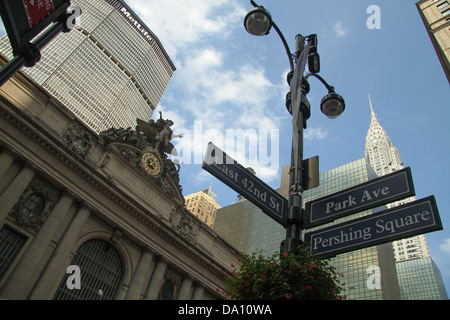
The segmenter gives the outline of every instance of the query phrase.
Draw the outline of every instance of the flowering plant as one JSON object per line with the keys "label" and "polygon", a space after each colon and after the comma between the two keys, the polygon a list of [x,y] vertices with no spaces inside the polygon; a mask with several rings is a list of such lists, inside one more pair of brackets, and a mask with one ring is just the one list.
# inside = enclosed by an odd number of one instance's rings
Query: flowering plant
{"label": "flowering plant", "polygon": [[241,265],[239,270],[233,265],[230,266],[234,269],[231,275],[226,274],[225,285],[226,289],[224,293],[225,299],[240,300],[278,300],[285,299],[289,300],[293,299],[298,300],[336,300],[345,299],[345,296],[340,295],[341,291],[340,282],[342,274],[337,273],[334,267],[330,265],[328,261],[311,257],[308,251],[304,249],[300,249],[300,253],[295,255],[294,254],[285,252],[281,254],[277,253],[269,257],[264,255],[260,252],[251,255],[241,254],[237,257]]}

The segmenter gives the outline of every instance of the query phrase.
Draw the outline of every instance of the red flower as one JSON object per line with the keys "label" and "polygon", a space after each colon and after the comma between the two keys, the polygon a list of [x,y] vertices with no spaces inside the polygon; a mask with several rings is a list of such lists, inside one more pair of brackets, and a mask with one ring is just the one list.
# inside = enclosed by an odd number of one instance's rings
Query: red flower
{"label": "red flower", "polygon": [[251,276],[247,273],[245,276],[245,278],[250,278]]}
{"label": "red flower", "polygon": [[307,290],[312,290],[312,286],[308,285],[306,287]]}
{"label": "red flower", "polygon": [[277,264],[275,262],[271,262],[270,264],[271,266],[275,266]]}
{"label": "red flower", "polygon": [[254,288],[253,286],[252,291],[255,292],[256,290],[255,286]]}
{"label": "red flower", "polygon": [[288,254],[288,252],[284,252],[283,255],[283,256],[287,256]]}
{"label": "red flower", "polygon": [[316,264],[312,264],[311,263],[310,268],[315,268],[318,266]]}
{"label": "red flower", "polygon": [[216,288],[216,291],[219,292],[220,291],[219,288]]}
{"label": "red flower", "polygon": [[231,267],[234,268],[235,268],[235,265],[231,264]]}
{"label": "red flower", "polygon": [[285,294],[285,298],[289,300],[290,299],[292,298],[292,294]]}
{"label": "red flower", "polygon": [[261,275],[261,279],[265,279],[267,277],[265,275]]}

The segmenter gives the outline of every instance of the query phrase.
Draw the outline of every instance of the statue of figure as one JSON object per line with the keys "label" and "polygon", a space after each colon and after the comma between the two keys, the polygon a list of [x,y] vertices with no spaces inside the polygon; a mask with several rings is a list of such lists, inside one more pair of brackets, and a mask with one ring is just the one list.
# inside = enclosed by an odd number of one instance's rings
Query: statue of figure
{"label": "statue of figure", "polygon": [[175,138],[182,138],[184,134],[174,135],[171,127],[174,124],[172,120],[164,120],[162,116],[162,112],[160,110],[160,118],[155,122],[152,118],[148,123],[138,119],[138,124],[141,129],[143,133],[147,138],[147,141],[154,144],[154,149],[159,151],[162,154],[166,153],[171,154],[176,156],[178,155],[175,148],[170,141]]}

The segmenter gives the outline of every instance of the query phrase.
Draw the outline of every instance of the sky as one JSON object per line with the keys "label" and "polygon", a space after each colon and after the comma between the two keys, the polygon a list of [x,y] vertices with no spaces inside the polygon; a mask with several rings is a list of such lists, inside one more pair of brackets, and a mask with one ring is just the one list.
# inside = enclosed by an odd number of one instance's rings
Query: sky
{"label": "sky", "polygon": [[[291,0],[257,0],[269,11],[289,44],[292,53],[295,49],[295,35],[317,34],[321,68],[320,74],[346,101],[346,111],[337,119],[330,120],[320,112],[320,100],[329,92],[317,79],[310,78],[311,92],[307,95],[312,107],[304,139],[304,159],[319,155],[321,172],[364,157],[365,141],[371,118],[369,94],[378,119],[398,149],[405,167],[411,167],[417,200],[434,194],[445,230],[426,234],[431,255],[441,272],[449,294],[450,282],[450,223],[449,171],[450,155],[448,139],[450,131],[448,124],[450,94],[449,85],[413,0],[340,0],[305,1]],[[181,185],[185,196],[210,187],[218,194],[218,202],[222,207],[236,202],[237,193],[212,176],[201,168],[202,158],[207,145],[211,141],[246,167],[254,168],[258,177],[274,188],[280,187],[281,168],[290,163],[292,135],[292,117],[286,110],[285,97],[289,89],[286,79],[290,64],[285,49],[274,29],[268,36],[256,37],[247,33],[243,25],[244,16],[253,7],[248,0],[125,0],[128,4],[158,37],[177,68],[152,118],[157,119],[161,110],[164,118],[174,120],[174,134],[184,133],[184,137],[173,142],[179,152]],[[250,140],[245,149],[234,136],[243,135]],[[368,10],[374,5],[380,9],[380,20],[372,20],[374,11]],[[368,21],[380,23],[374,28],[368,28]]]}
{"label": "sky", "polygon": [[[328,119],[320,111],[320,101],[328,92],[317,79],[310,78],[311,92],[307,95],[312,107],[304,140],[304,158],[319,156],[321,172],[364,157],[365,141],[371,118],[369,94],[378,119],[399,151],[405,167],[411,167],[417,200],[434,194],[445,230],[427,234],[428,245],[433,259],[441,271],[447,290],[450,286],[450,222],[449,172],[450,153],[447,139],[450,133],[448,123],[450,95],[449,85],[419,14],[414,1],[340,0],[307,1],[289,0],[261,0],[255,1],[271,12],[273,18],[288,42],[292,53],[295,49],[295,35],[317,34],[321,68],[320,75],[344,97],[346,104],[345,112],[337,119]],[[184,196],[211,187],[218,195],[218,202],[222,207],[236,202],[237,193],[201,168],[202,156],[210,140],[240,163],[255,169],[258,177],[274,188],[280,187],[281,168],[290,163],[292,132],[292,118],[285,108],[285,97],[289,89],[286,79],[289,63],[284,46],[274,29],[268,36],[258,37],[248,34],[243,26],[244,16],[253,7],[248,0],[171,0],[126,0],[130,6],[159,38],[177,68],[154,116],[157,120],[160,110],[164,117],[176,122],[172,128],[175,134],[183,133],[185,137],[174,141],[180,155],[181,167],[180,175]],[[240,133],[257,142],[258,152],[253,152],[253,145],[250,141],[245,150],[233,136]],[[375,12],[367,9],[375,4],[380,10],[380,20],[371,20]]]}

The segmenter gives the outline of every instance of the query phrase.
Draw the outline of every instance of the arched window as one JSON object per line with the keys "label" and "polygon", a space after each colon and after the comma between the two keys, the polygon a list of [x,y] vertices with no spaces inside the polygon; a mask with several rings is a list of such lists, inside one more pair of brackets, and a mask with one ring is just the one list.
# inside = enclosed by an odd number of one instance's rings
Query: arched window
{"label": "arched window", "polygon": [[117,292],[121,285],[123,276],[123,270],[122,261],[116,249],[109,243],[103,240],[97,239],[86,241],[79,249],[72,260],[71,264],[79,267],[81,279],[80,278],[81,289],[69,289],[67,282],[74,273],[70,273],[66,275],[60,285],[58,290],[54,296],[54,300],[113,300],[116,296]]}

